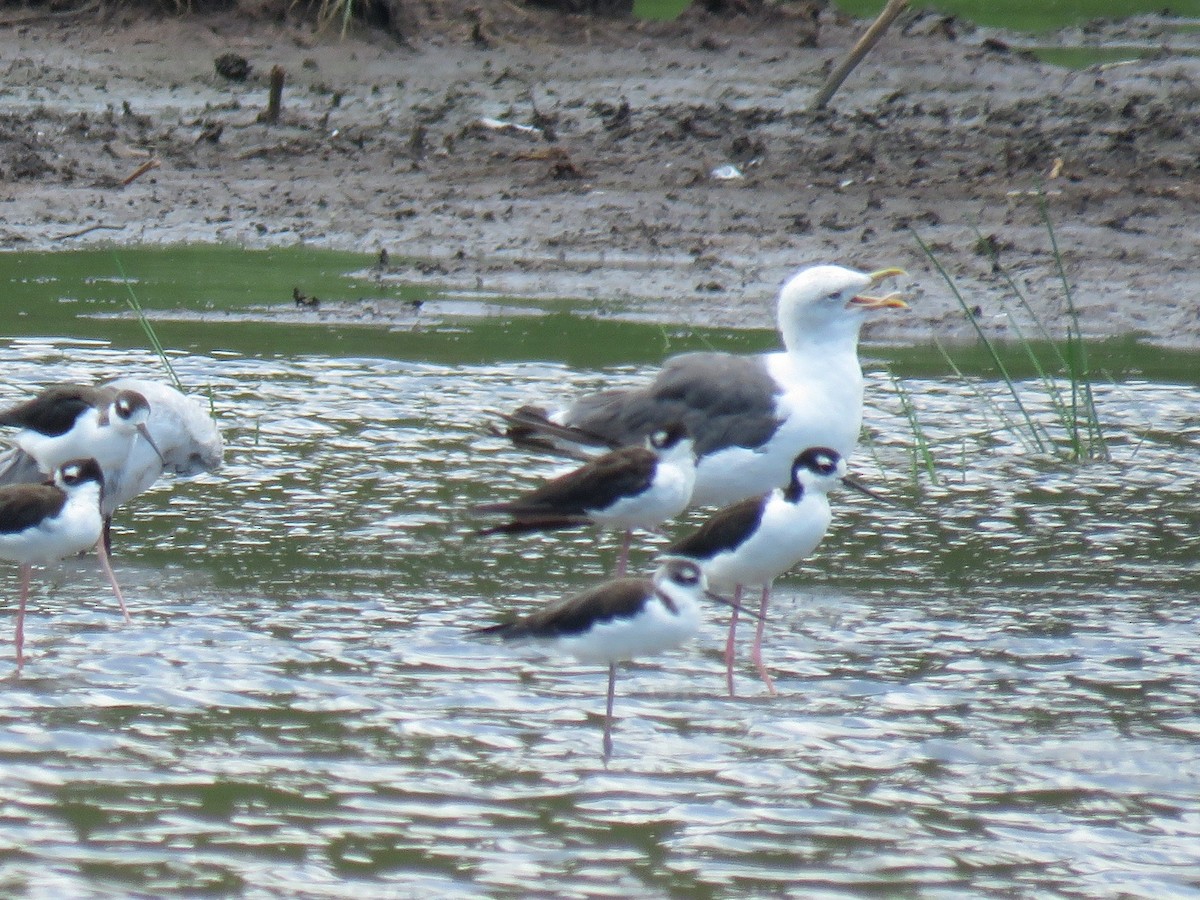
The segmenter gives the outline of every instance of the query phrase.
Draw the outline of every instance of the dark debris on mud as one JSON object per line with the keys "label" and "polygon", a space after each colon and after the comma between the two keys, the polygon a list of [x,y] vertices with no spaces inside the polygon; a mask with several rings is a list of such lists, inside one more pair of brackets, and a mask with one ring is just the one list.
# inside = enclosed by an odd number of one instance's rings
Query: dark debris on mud
{"label": "dark debris on mud", "polygon": [[[714,18],[699,14],[665,26],[554,17],[505,4],[484,4],[483,11],[426,23],[408,47],[367,34],[342,40],[315,38],[308,28],[219,19],[142,21],[99,34],[60,28],[0,34],[11,101],[0,121],[0,175],[8,186],[2,239],[9,248],[62,246],[60,238],[135,241],[221,240],[263,245],[301,242],[425,259],[428,274],[407,266],[404,278],[517,293],[637,301],[640,312],[668,320],[761,326],[770,322],[775,287],[798,265],[827,260],[868,267],[897,264],[908,267],[915,312],[875,329],[879,340],[965,334],[961,311],[913,236],[930,246],[995,332],[1004,333],[1005,274],[1012,276],[1053,324],[1065,305],[1042,210],[1049,214],[1089,334],[1143,333],[1162,343],[1200,344],[1200,279],[1195,269],[1200,178],[1200,63],[1187,46],[1129,65],[1074,71],[1049,67],[1014,49],[1014,39],[929,16],[913,16],[882,44],[825,113],[806,113],[803,102],[862,27],[832,15]],[[271,66],[288,73],[279,123],[260,122]],[[232,53],[245,63],[244,82],[216,72],[213,63]],[[488,46],[471,39],[471,19],[487,23]],[[1119,27],[1153,34],[1152,20]]]}

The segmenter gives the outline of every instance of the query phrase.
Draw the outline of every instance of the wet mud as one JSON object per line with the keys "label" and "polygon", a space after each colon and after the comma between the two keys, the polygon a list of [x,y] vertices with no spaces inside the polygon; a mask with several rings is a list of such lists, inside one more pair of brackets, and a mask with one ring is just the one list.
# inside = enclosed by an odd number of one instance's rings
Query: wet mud
{"label": "wet mud", "polygon": [[[1055,334],[1068,324],[1061,261],[1086,335],[1139,334],[1160,345],[1200,346],[1200,38],[1176,33],[1154,18],[1053,36],[1052,40],[1153,45],[1156,52],[1134,63],[1073,70],[1047,65],[1019,48],[1022,38],[931,16],[911,16],[896,25],[823,113],[806,112],[806,102],[865,26],[826,11],[723,18],[693,14],[674,24],[584,20],[508,3],[436,4],[403,40],[378,31],[316,34],[311,25],[243,17],[81,19],[10,14],[0,34],[5,93],[0,113],[0,245],[9,250],[79,247],[95,242],[227,241],[253,247],[296,244],[387,253],[383,277],[524,296],[595,299],[597,313],[740,327],[770,325],[776,288],[796,267],[826,260],[864,268],[903,265],[912,311],[871,324],[870,339],[909,342],[974,335],[965,314],[921,242],[954,281],[979,325],[998,336],[1010,335],[1017,289]],[[267,115],[272,68],[284,78],[278,115]]]}

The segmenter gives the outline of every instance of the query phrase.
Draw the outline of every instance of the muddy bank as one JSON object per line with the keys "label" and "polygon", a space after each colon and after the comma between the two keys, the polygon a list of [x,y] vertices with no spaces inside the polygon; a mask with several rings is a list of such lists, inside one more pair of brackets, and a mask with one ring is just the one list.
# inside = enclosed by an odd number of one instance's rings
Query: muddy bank
{"label": "muddy bank", "polygon": [[[830,15],[717,20],[697,15],[673,25],[567,20],[502,2],[447,6],[403,44],[382,34],[317,37],[311,27],[235,17],[97,22],[43,18],[0,29],[0,60],[6,87],[0,123],[0,242],[7,249],[67,248],[94,242],[228,241],[254,247],[296,243],[390,254],[389,277],[525,295],[595,298],[604,314],[627,312],[673,321],[746,326],[770,324],[776,287],[795,267],[819,261],[907,268],[913,311],[873,325],[873,339],[909,341],[970,334],[953,296],[916,243],[919,235],[951,274],[986,328],[1003,334],[1007,271],[1053,328],[1065,328],[1062,287],[1036,193],[1042,189],[1086,333],[1099,336],[1136,332],[1165,345],[1200,347],[1200,56],[1200,35],[1177,36],[1154,20],[1098,27],[1089,41],[1151,43],[1164,49],[1136,64],[1073,71],[1044,65],[1015,49],[1019,38],[918,17],[888,36],[821,116],[803,113],[805,102],[863,27]],[[286,69],[283,112],[276,124],[260,122],[271,67]],[[231,51],[253,67],[244,83],[217,75],[213,59]],[[121,184],[152,159],[159,166]]]}

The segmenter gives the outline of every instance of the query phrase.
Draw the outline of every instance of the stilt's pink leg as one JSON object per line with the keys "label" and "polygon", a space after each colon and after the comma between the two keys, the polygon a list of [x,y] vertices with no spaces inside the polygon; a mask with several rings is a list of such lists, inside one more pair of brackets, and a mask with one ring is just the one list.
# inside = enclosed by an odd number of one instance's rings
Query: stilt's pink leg
{"label": "stilt's pink leg", "polygon": [[733,674],[733,670],[735,654],[735,637],[743,591],[743,586],[739,584],[735,588],[733,600],[733,607],[725,651],[725,658],[727,673],[727,689],[730,697],[735,696]]}
{"label": "stilt's pink leg", "polygon": [[32,565],[24,564],[20,566],[21,578],[19,605],[16,625],[15,644],[18,670],[23,664],[24,621],[31,578]]}
{"label": "stilt's pink leg", "polygon": [[131,619],[127,611],[125,601],[117,582],[109,561],[108,554],[104,546],[104,539],[102,535],[96,546],[97,552],[102,572],[106,575],[118,600],[121,611],[126,623],[130,623]]}
{"label": "stilt's pink leg", "polygon": [[763,681],[772,696],[777,693],[772,680],[763,662],[761,649],[767,610],[771,593],[771,584],[767,583],[763,589],[754,645],[752,653],[752,659]]}
{"label": "stilt's pink leg", "polygon": [[618,556],[618,559],[615,573],[617,577],[624,577],[627,570],[628,561],[632,538],[632,532],[628,530],[624,532]]}
{"label": "stilt's pink leg", "polygon": [[606,711],[603,740],[603,762],[606,766],[611,756],[613,744],[612,737],[612,727],[615,691],[616,671],[616,664],[610,662]]}

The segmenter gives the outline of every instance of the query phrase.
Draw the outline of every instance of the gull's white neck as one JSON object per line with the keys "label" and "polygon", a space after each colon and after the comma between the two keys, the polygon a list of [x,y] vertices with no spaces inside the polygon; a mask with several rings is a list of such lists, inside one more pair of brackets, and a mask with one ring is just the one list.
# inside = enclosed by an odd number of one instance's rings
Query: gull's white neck
{"label": "gull's white neck", "polygon": [[860,332],[864,319],[859,315],[850,315],[822,322],[819,327],[814,328],[806,321],[795,316],[789,306],[780,310],[777,324],[787,353],[793,356],[817,356],[845,354],[856,356]]}
{"label": "gull's white neck", "polygon": [[842,387],[862,396],[862,371],[858,356],[858,342],[862,319],[856,316],[829,323],[818,329],[806,329],[794,321],[788,321],[781,315],[779,327],[785,347],[782,357],[786,360],[786,367],[796,379],[817,379],[825,383]]}

